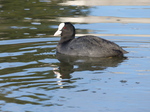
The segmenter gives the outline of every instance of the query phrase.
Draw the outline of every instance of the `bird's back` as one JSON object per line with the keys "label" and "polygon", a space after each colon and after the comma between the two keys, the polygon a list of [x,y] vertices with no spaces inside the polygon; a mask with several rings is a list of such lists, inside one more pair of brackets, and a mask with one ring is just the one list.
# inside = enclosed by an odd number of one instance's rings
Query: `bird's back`
{"label": "bird's back", "polygon": [[63,54],[67,54],[72,55],[81,56],[98,57],[106,57],[119,56],[117,55],[123,56],[124,53],[128,53],[116,44],[112,42],[95,36],[90,36],[90,35],[88,36],[84,36],[76,38],[72,40],[65,45],[61,46],[64,47],[65,51],[63,49]]}

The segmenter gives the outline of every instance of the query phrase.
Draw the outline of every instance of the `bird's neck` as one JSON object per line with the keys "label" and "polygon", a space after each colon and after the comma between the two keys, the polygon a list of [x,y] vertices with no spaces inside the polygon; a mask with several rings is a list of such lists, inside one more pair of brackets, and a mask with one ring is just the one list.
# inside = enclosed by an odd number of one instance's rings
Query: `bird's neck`
{"label": "bird's neck", "polygon": [[60,44],[69,42],[70,41],[75,38],[74,36],[70,37],[66,36],[65,36],[61,37],[61,38],[59,42]]}

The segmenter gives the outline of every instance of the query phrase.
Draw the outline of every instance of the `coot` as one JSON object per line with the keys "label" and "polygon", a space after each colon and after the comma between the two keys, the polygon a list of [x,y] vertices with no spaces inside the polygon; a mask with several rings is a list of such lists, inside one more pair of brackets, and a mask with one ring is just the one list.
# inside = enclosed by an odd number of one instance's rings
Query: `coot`
{"label": "coot", "polygon": [[54,36],[62,35],[61,36],[61,38],[58,44],[56,49],[57,53],[66,54],[64,55],[79,56],[96,57],[110,57],[123,56],[123,54],[128,53],[128,52],[124,50],[119,46],[113,42],[107,40],[99,37],[89,35],[85,36],[80,36],[82,37],[75,38],[75,27],[69,22],[65,22],[60,24],[57,31],[55,32]]}

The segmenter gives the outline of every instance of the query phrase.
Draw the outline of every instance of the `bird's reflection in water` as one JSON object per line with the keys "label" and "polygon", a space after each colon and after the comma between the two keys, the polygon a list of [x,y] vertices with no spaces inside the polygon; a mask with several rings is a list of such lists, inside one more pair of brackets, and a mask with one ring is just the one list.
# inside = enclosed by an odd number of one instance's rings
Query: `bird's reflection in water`
{"label": "bird's reflection in water", "polygon": [[60,62],[59,70],[60,78],[65,79],[69,79],[71,78],[70,74],[76,71],[83,71],[87,70],[91,71],[98,70],[103,70],[107,68],[108,67],[116,67],[126,59],[128,58],[124,57],[116,57],[102,58],[98,58],[82,57],[77,57],[65,55],[57,53],[56,58],[57,56],[57,58]]}
{"label": "bird's reflection in water", "polygon": [[71,75],[70,74],[77,71],[84,71],[82,72],[89,70],[87,71],[103,70],[107,68],[108,67],[116,67],[125,60],[128,58],[124,57],[115,57],[103,58],[99,58],[83,57],[77,57],[65,55],[57,53],[56,56],[56,57],[60,62],[59,69],[55,69],[54,72],[57,76],[58,79],[62,79],[58,81],[59,85],[63,85],[62,84],[61,82],[66,81],[63,79],[70,79],[71,77]]}

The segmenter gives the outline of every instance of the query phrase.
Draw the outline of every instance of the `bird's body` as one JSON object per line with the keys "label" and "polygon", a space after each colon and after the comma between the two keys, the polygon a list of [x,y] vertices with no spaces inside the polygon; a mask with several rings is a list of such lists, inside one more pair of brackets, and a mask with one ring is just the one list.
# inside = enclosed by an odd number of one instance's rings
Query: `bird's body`
{"label": "bird's body", "polygon": [[[82,37],[75,38],[75,30],[74,26],[70,23],[63,23],[63,26],[62,23],[59,27],[60,31],[62,31],[61,34],[61,38],[57,46],[57,52],[63,54],[75,56],[79,56],[96,57],[109,57],[120,56],[124,56],[122,55],[128,52],[124,50],[119,46],[113,42],[109,41],[105,39],[103,39],[99,37],[89,35],[85,36],[80,36]],[[60,27],[61,25],[62,29]],[[57,33],[56,31],[55,35]]]}

